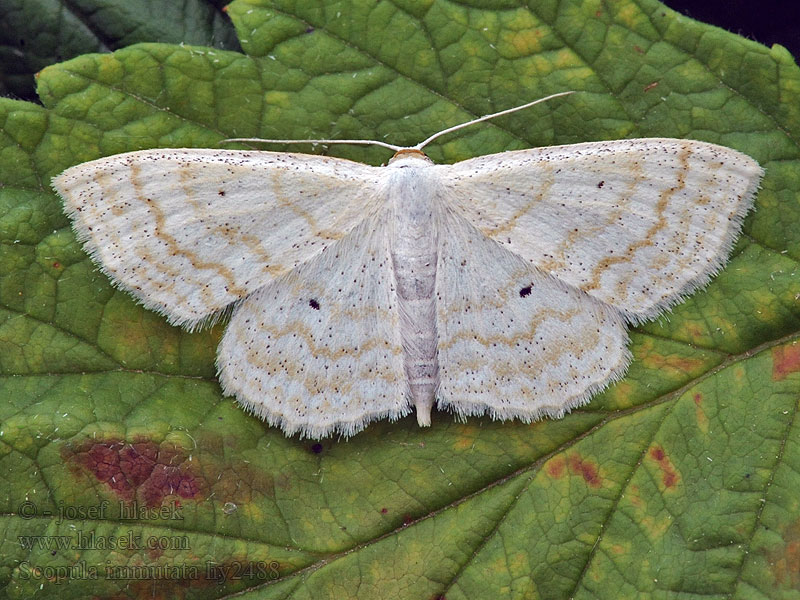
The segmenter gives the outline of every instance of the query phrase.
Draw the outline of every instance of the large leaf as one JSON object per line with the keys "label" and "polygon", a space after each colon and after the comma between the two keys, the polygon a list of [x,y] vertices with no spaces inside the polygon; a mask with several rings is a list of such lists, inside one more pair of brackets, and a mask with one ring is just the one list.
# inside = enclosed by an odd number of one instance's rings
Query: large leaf
{"label": "large leaf", "polygon": [[[800,280],[799,71],[785,49],[765,47],[680,17],[654,1],[542,1],[529,8],[507,3],[269,3],[264,0],[238,0],[228,8],[247,55],[195,47],[140,45],[47,68],[39,76],[40,105],[1,101],[0,202],[0,483],[3,598],[221,598],[240,590],[244,598],[387,598],[800,597],[800,424],[796,418],[800,385]],[[450,124],[569,88],[580,94],[460,132],[429,149],[433,159],[445,162],[514,148],[624,137],[667,136],[708,140],[745,151],[767,168],[763,187],[730,263],[711,285],[660,319],[632,332],[634,363],[625,379],[567,418],[528,425],[471,419],[463,425],[438,412],[430,429],[419,429],[413,418],[374,424],[351,440],[303,441],[266,426],[219,393],[213,358],[221,327],[190,335],[143,309],[109,283],[83,253],[47,182],[68,165],[110,154],[158,146],[213,146],[228,136],[373,138],[409,145]],[[384,150],[335,146],[331,152],[377,165],[388,157]]]}

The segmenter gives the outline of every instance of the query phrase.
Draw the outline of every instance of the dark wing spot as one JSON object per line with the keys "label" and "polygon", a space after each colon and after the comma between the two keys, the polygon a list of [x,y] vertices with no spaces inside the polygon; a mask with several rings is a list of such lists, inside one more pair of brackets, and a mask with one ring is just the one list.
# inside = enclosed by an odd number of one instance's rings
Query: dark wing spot
{"label": "dark wing spot", "polygon": [[605,182],[602,179],[597,185],[598,188],[602,188],[603,187]]}
{"label": "dark wing spot", "polygon": [[315,299],[310,299],[309,301],[309,305],[312,309],[316,310],[320,310],[320,305],[318,301]]}
{"label": "dark wing spot", "polygon": [[532,286],[528,286],[521,288],[519,292],[520,297],[526,297],[530,295],[532,290]]}
{"label": "dark wing spot", "polygon": [[225,191],[223,190],[219,190],[218,193],[219,196],[225,196]]}

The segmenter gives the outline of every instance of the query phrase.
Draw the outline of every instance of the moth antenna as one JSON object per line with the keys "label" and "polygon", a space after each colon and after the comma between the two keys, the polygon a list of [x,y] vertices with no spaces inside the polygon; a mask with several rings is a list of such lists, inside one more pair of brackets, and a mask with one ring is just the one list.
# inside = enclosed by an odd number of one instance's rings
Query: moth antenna
{"label": "moth antenna", "polygon": [[368,145],[375,145],[387,148],[396,152],[405,148],[404,147],[386,143],[381,141],[371,140],[352,140],[330,139],[296,139],[292,140],[280,139],[246,138],[229,138],[220,141],[220,143],[232,143],[236,142],[255,143],[269,143],[292,144],[308,143],[317,144],[345,144]]}
{"label": "moth antenna", "polygon": [[477,123],[525,109],[532,106],[545,101],[575,93],[575,91],[568,91],[553,94],[525,104],[497,112],[490,114],[447,128],[436,133],[417,145],[412,147],[413,149],[420,150],[434,140],[441,136]]}
{"label": "moth antenna", "polygon": [[340,139],[295,139],[291,140],[283,139],[249,138],[230,138],[224,139],[219,143],[264,143],[297,144],[305,143],[318,144],[339,144],[374,145],[386,148],[396,152],[406,149],[422,150],[428,144],[439,137],[477,123],[525,109],[542,102],[575,93],[575,91],[566,91],[553,94],[528,103],[483,116],[442,130],[432,135],[417,145],[408,147],[395,145],[375,140],[351,139],[344,140]]}

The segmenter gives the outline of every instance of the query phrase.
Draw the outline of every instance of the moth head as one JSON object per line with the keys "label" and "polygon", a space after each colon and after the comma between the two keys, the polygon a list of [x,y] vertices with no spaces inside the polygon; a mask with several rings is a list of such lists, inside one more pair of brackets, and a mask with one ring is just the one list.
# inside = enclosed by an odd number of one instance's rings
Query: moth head
{"label": "moth head", "polygon": [[431,158],[430,160],[424,152],[415,148],[402,148],[396,152],[392,158],[388,162],[389,166],[396,162],[395,166],[421,166],[424,164],[432,164]]}

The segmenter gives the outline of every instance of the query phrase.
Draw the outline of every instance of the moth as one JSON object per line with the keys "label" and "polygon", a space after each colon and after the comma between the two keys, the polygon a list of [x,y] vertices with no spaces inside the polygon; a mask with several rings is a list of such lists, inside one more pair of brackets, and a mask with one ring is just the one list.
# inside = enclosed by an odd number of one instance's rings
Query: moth
{"label": "moth", "polygon": [[396,152],[386,166],[374,167],[342,159],[309,154],[217,149],[153,149],[110,156],[71,167],[52,180],[84,248],[112,282],[173,323],[192,330],[232,311],[216,356],[220,385],[248,410],[290,434],[319,438],[337,433],[350,437],[375,419],[397,419],[415,409],[419,426],[430,425],[433,405],[462,417],[487,414],[496,419],[559,418],[623,376],[631,359],[627,326],[652,319],[705,284],[723,267],[759,186],[762,170],[755,160],[729,148],[697,141],[674,139],[630,139],[502,152],[446,165],[434,165],[421,149],[444,133],[538,103],[549,97],[443,130],[412,148],[354,139],[343,143],[377,143]]}

